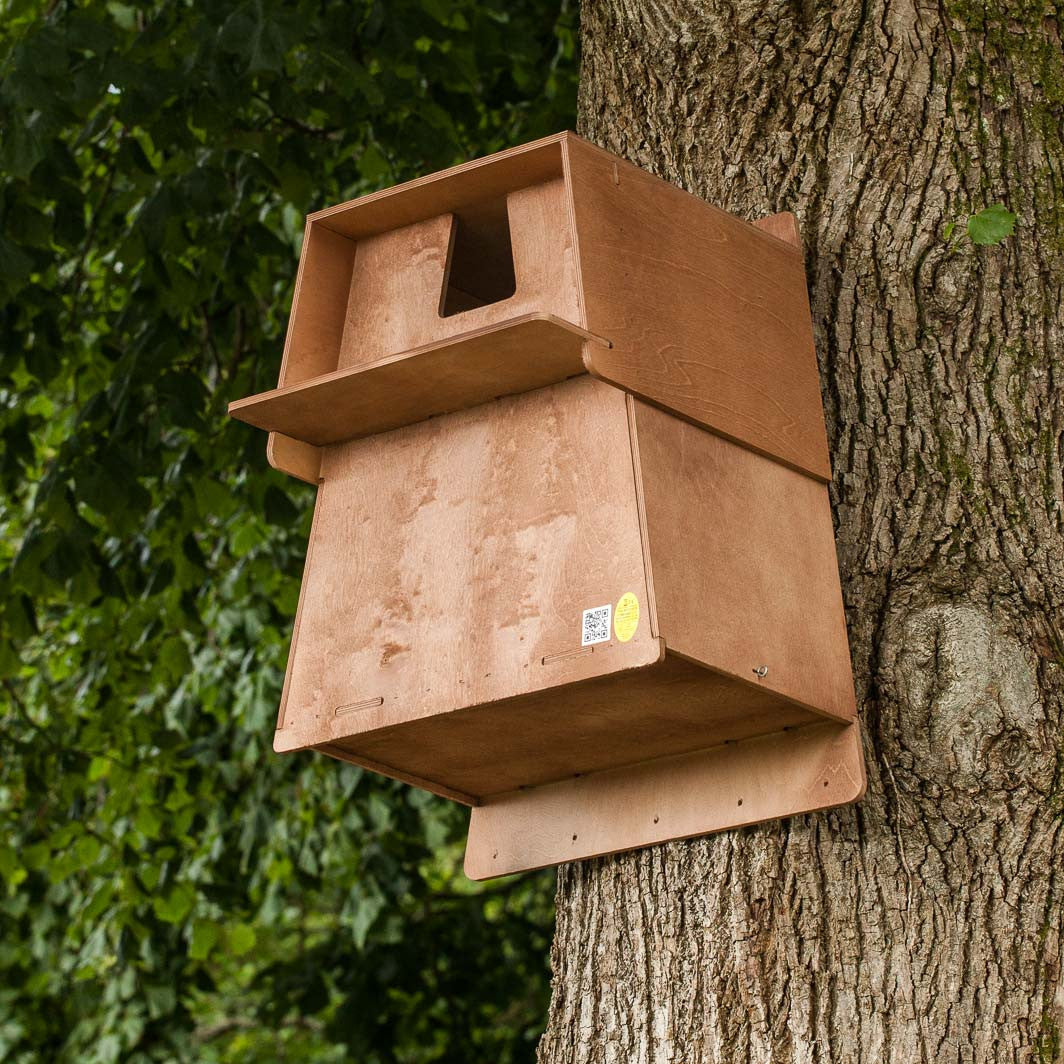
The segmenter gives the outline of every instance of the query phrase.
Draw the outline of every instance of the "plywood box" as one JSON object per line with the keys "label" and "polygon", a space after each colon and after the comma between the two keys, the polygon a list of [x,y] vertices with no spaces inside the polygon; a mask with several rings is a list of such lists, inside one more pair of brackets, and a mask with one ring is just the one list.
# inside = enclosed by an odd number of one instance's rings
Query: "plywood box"
{"label": "plywood box", "polygon": [[478,878],[838,804],[856,798],[865,786],[827,490],[830,475],[801,257],[789,216],[750,226],[566,133],[310,216],[278,389],[231,404],[233,415],[270,431],[270,462],[320,485],[275,742],[279,752],[315,748],[474,806],[466,871]]}

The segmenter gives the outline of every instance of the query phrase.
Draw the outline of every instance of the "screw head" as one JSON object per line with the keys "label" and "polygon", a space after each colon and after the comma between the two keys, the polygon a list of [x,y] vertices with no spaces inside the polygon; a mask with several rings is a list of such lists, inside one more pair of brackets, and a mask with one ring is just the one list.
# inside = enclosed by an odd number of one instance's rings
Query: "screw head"
{"label": "screw head", "polygon": [[759,679],[763,679],[767,675],[768,671],[768,665],[760,665],[752,670]]}

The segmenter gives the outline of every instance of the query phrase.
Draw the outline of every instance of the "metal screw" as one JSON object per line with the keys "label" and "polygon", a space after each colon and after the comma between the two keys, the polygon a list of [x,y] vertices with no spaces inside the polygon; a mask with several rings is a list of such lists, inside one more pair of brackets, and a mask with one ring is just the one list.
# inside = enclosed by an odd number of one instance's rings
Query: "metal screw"
{"label": "metal screw", "polygon": [[762,679],[767,675],[768,671],[768,665],[761,665],[753,669],[754,674],[760,679]]}

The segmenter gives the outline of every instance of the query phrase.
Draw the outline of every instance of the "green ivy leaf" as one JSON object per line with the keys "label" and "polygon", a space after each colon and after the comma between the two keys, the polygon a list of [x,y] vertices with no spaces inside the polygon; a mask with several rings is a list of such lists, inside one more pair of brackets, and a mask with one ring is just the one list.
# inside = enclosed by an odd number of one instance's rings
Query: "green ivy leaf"
{"label": "green ivy leaf", "polygon": [[189,955],[192,959],[203,960],[207,958],[217,942],[219,937],[219,929],[217,925],[211,922],[203,921],[198,921],[193,929],[189,949]]}
{"label": "green ivy leaf", "polygon": [[227,945],[229,950],[233,955],[238,957],[246,955],[255,946],[257,939],[255,931],[252,927],[246,924],[237,924],[228,929],[227,936]]}
{"label": "green ivy leaf", "polygon": [[188,884],[178,884],[163,896],[157,895],[153,898],[152,904],[155,914],[159,919],[171,924],[177,924],[182,922],[190,912],[196,896],[194,891]]}
{"label": "green ivy leaf", "polygon": [[990,245],[997,244],[1013,234],[1017,217],[1002,204],[997,204],[982,209],[968,219],[967,232],[972,242],[978,245]]}

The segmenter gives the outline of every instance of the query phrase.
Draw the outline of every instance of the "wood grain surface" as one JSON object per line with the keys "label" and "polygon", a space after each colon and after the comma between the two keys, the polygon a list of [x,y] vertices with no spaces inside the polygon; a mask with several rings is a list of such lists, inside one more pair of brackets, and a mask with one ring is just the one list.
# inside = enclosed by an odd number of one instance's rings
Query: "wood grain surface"
{"label": "wood grain surface", "polygon": [[474,879],[483,879],[814,811],[857,800],[864,792],[866,783],[858,726],[822,723],[739,742],[494,797],[472,809],[465,863],[466,874]]}
{"label": "wood grain surface", "polygon": [[465,206],[560,177],[562,173],[561,142],[572,134],[560,133],[481,158],[322,210],[308,216],[308,220],[354,240],[396,229],[438,214],[452,212]]}
{"label": "wood grain surface", "polygon": [[582,349],[589,334],[572,324],[553,317],[530,314],[370,363],[338,371],[291,386],[262,393],[230,404],[229,415],[250,424],[319,446],[367,436],[568,379],[583,373]]}
{"label": "wood grain surface", "polygon": [[[664,658],[643,668],[590,677],[561,688],[547,687],[518,697],[406,722],[337,740],[331,745],[352,755],[352,759],[390,765],[482,801],[492,795],[523,787],[534,788],[551,782],[763,734],[814,721],[817,716],[766,691],[720,675],[668,653]],[[624,667],[620,644],[596,648],[593,656],[601,669]],[[567,670],[547,665],[538,669],[540,684],[564,677]],[[387,716],[383,711],[364,713],[368,725]]]}
{"label": "wood grain surface", "polygon": [[335,370],[345,322],[344,311],[347,302],[356,250],[356,243],[325,228],[308,222],[293,294],[293,301],[278,380],[279,387],[294,384]]}
{"label": "wood grain surface", "polygon": [[[855,716],[855,699],[827,485],[637,400],[634,407],[649,551],[651,557],[659,630],[669,649],[839,720],[849,721]],[[761,678],[754,673],[761,666],[768,670]]]}
{"label": "wood grain surface", "polygon": [[[646,586],[624,394],[587,376],[326,450],[277,740],[279,749],[294,749],[657,661],[661,650],[648,621],[629,643],[618,643],[607,652],[580,653],[583,609],[616,602],[628,590],[645,600]],[[336,712],[379,698],[384,702],[351,712]],[[548,670],[541,661],[559,656]]]}
{"label": "wood grain surface", "polygon": [[267,457],[269,465],[273,468],[311,484],[317,484],[320,476],[321,458],[321,448],[290,437],[278,432],[269,432],[267,446]]}
{"label": "wood grain surface", "polygon": [[794,247],[573,136],[565,144],[587,328],[612,340],[612,349],[589,348],[589,370],[596,376],[826,482],[831,477],[802,257]]}
{"label": "wood grain surface", "polygon": [[575,264],[564,181],[558,179],[508,193],[505,202],[516,287],[511,297],[445,317],[440,313],[456,216],[446,213],[358,241],[350,274],[350,288],[343,307],[344,323],[335,368],[350,368],[529,314],[551,315],[579,325],[581,321]]}

